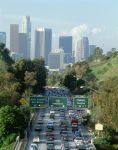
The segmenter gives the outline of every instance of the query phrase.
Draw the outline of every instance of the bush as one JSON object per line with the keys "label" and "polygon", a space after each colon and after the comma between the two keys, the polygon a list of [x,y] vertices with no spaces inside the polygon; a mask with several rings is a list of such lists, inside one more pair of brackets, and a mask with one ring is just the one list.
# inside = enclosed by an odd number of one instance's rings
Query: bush
{"label": "bush", "polygon": [[15,133],[13,133],[11,134],[4,139],[2,146],[6,146],[10,144],[15,141],[15,140],[17,136],[17,134]]}

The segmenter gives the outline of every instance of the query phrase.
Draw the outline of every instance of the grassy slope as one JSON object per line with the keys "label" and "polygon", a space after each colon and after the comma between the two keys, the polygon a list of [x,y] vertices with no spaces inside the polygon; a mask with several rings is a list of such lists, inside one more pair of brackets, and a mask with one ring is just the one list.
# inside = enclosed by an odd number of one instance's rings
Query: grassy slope
{"label": "grassy slope", "polygon": [[98,81],[103,81],[109,78],[109,77],[113,77],[118,76],[118,56],[115,57],[110,59],[106,61],[98,62],[97,63],[93,62],[90,64],[90,69],[91,67],[93,74],[100,80]]}

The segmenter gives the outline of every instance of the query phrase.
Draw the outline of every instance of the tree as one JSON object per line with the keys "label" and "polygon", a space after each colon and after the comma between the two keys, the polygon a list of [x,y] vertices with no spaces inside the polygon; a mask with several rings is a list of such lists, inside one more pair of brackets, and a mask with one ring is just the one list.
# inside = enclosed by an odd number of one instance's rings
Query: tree
{"label": "tree", "polygon": [[18,91],[19,85],[20,87],[19,81],[18,83],[16,79],[15,79],[13,74],[12,73],[4,72],[5,73],[1,72],[0,75],[0,107],[7,104],[11,105],[18,104],[19,95]]}
{"label": "tree", "polygon": [[52,73],[48,75],[48,79],[47,84],[50,86],[61,86],[63,82],[64,78],[64,76],[62,72],[54,71],[56,72],[52,72]]}
{"label": "tree", "polygon": [[9,72],[12,72],[20,84],[20,88],[19,90],[20,94],[22,94],[26,91],[24,90],[29,90],[29,86],[31,89],[31,87],[33,88],[33,92],[36,94],[38,94],[42,92],[43,91],[43,87],[46,85],[47,71],[45,67],[44,60],[42,59],[36,59],[32,61],[31,60],[27,60],[21,59],[23,60],[18,60],[17,62],[13,64],[11,68],[10,67]]}
{"label": "tree", "polygon": [[2,58],[2,59],[8,66],[14,63],[14,62],[10,56],[10,52],[9,49],[5,48],[5,44],[1,43],[3,44],[0,44],[0,55]]}
{"label": "tree", "polygon": [[64,83],[63,83],[66,88],[67,86],[67,88],[71,90],[69,91],[73,91],[76,87],[76,85],[77,81],[75,76],[71,75],[66,75],[64,81]]}
{"label": "tree", "polygon": [[37,83],[34,87],[33,93],[34,92],[36,94],[38,94],[42,92],[43,92],[44,88],[44,86],[46,86],[47,73],[47,69],[45,68],[45,64],[43,59],[35,59],[33,62],[34,68],[33,69],[35,70],[32,70],[36,72],[36,77]]}
{"label": "tree", "polygon": [[103,55],[103,51],[100,47],[96,47],[93,54],[93,59],[94,57],[95,61],[99,61],[102,57]]}
{"label": "tree", "polygon": [[24,131],[28,124],[29,118],[30,120],[30,109],[28,108],[23,107],[21,108],[15,106],[13,107],[9,106],[5,106],[1,108],[0,111],[0,138],[6,137],[12,133],[18,133],[16,134],[21,133],[21,135]]}

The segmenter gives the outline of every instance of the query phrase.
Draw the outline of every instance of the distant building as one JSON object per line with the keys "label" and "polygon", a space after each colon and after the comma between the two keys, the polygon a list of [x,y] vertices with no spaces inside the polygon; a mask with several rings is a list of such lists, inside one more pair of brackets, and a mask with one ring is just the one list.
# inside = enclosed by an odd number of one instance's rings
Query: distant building
{"label": "distant building", "polygon": [[89,54],[89,42],[88,37],[83,37],[81,43],[82,48],[81,46],[82,50],[82,54],[83,53],[82,57],[84,58],[81,58],[86,60],[90,55]]}
{"label": "distant building", "polygon": [[89,48],[90,52],[90,56],[92,56],[94,53],[94,51],[96,47],[96,45],[90,45]]}
{"label": "distant building", "polygon": [[72,52],[72,36],[60,36],[59,39],[59,48],[63,49],[64,51],[64,63],[67,64],[72,63],[73,62],[72,57],[73,59]]}
{"label": "distant building", "polygon": [[16,61],[23,58],[23,55],[20,53],[11,52],[10,55],[14,61]]}
{"label": "distant building", "polygon": [[0,43],[2,43],[6,45],[6,32],[0,32]]}
{"label": "distant building", "polygon": [[28,47],[27,42],[27,34],[25,33],[19,33],[19,52],[22,56],[24,59],[29,59],[28,54],[29,51],[28,50],[27,45]]}
{"label": "distant building", "polygon": [[48,63],[49,69],[54,69],[63,70],[64,68],[64,53],[63,49],[59,49],[58,51],[54,52],[50,52],[48,56]]}
{"label": "distant building", "polygon": [[17,24],[11,24],[10,27],[10,50],[13,52],[18,53],[19,51],[19,25]]}
{"label": "distant building", "polygon": [[28,49],[27,53],[26,59],[27,57],[27,59],[31,58],[31,25],[30,16],[25,16],[24,18],[23,16],[22,27],[22,33],[28,34],[27,35],[27,51]]}
{"label": "distant building", "polygon": [[78,40],[76,44],[75,53],[75,63],[81,61],[82,59],[82,40]]}
{"label": "distant building", "polygon": [[51,51],[52,47],[52,30],[50,29],[44,28],[40,28],[36,30],[35,33],[35,58],[38,58],[43,57],[45,61],[46,66],[48,63],[48,55]]}

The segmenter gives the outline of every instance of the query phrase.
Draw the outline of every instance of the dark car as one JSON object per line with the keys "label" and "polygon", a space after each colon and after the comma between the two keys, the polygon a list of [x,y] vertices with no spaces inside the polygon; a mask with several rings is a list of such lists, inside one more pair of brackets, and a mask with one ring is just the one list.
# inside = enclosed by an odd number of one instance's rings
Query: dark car
{"label": "dark car", "polygon": [[62,131],[61,134],[61,136],[68,136],[68,135],[67,131]]}
{"label": "dark car", "polygon": [[35,131],[41,131],[42,129],[40,125],[36,125],[35,127]]}
{"label": "dark car", "polygon": [[47,138],[48,141],[53,141],[54,139],[54,135],[48,135]]}
{"label": "dark car", "polygon": [[40,116],[43,117],[46,115],[42,112],[41,114],[40,112]]}
{"label": "dark car", "polygon": [[53,130],[49,128],[47,128],[46,133],[46,135],[52,134],[53,132]]}
{"label": "dark car", "polygon": [[59,127],[64,128],[68,129],[67,128],[67,125],[65,124],[63,124]]}
{"label": "dark car", "polygon": [[68,141],[69,140],[67,135],[63,135],[62,137],[63,141]]}
{"label": "dark car", "polygon": [[66,150],[70,150],[69,145],[69,144],[70,143],[66,142],[62,145],[64,145],[64,149]]}
{"label": "dark car", "polygon": [[47,145],[47,150],[54,150],[54,143],[52,142],[48,142]]}

